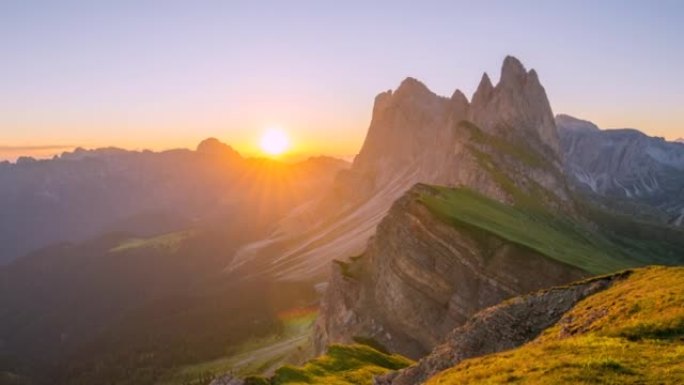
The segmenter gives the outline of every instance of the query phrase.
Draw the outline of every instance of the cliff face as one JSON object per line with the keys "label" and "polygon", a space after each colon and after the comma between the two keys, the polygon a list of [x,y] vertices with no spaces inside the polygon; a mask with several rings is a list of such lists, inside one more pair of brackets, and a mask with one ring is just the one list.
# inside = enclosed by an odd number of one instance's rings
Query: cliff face
{"label": "cliff face", "polygon": [[464,324],[450,332],[443,343],[438,346],[428,355],[420,360],[417,364],[402,370],[377,378],[375,385],[418,385],[440,372],[456,365],[463,360],[512,349],[532,340],[542,332],[556,323],[581,300],[608,288],[618,281],[627,277],[629,272],[579,282],[565,287],[555,288],[516,298],[478,312]]}
{"label": "cliff face", "polygon": [[684,201],[681,197],[684,192],[684,146],[674,142],[668,142],[661,138],[650,137],[636,130],[626,129],[601,130],[590,122],[583,121],[564,115],[559,115],[556,119],[560,135],[563,153],[566,160],[566,172],[577,187],[599,197],[607,198],[614,203],[618,201],[638,203],[664,214],[664,221],[679,226],[684,226]]}
{"label": "cliff face", "polygon": [[494,87],[486,74],[470,103],[458,89],[450,98],[438,96],[417,80],[410,78],[403,81],[397,90],[384,92],[376,96],[373,115],[365,142],[351,168],[339,174],[333,187],[323,198],[301,207],[280,223],[271,237],[242,249],[234,258],[229,270],[242,270],[249,274],[259,272],[290,280],[314,279],[325,280],[332,259],[344,259],[362,253],[369,239],[393,202],[417,182],[449,186],[466,186],[498,201],[512,203],[524,195],[534,195],[539,201],[556,209],[570,211],[569,198],[561,168],[558,137],[549,102],[534,70],[528,72],[517,59],[508,56],[503,64],[499,83]]}
{"label": "cliff face", "polygon": [[320,352],[329,343],[351,343],[355,337],[371,338],[393,351],[412,357],[421,357],[437,345],[455,327],[461,324],[478,311],[510,297],[547,287],[572,281],[586,275],[582,270],[553,260],[531,249],[482,231],[457,228],[440,220],[421,203],[421,197],[437,193],[430,186],[417,185],[396,202],[380,224],[365,253],[348,263],[336,263],[323,304],[316,334],[317,347]]}

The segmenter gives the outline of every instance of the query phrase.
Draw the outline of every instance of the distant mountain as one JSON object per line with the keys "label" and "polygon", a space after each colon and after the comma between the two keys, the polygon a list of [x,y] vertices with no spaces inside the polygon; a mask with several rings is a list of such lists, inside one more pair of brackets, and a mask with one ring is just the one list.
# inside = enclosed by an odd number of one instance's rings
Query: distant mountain
{"label": "distant mountain", "polygon": [[[0,245],[0,265],[37,248],[64,241],[82,241],[105,232],[125,231],[144,236],[180,229],[198,221],[206,221],[234,215],[245,208],[256,208],[265,221],[273,220],[273,214],[282,214],[294,206],[316,195],[317,190],[325,187],[346,164],[340,160],[312,159],[296,165],[289,165],[267,160],[245,159],[230,147],[213,138],[201,142],[196,151],[174,150],[157,153],[149,151],[137,152],[111,148],[92,150],[78,149],[49,160],[20,159],[16,164],[3,163],[0,167]],[[269,199],[268,195],[277,192],[277,199]]]}
{"label": "distant mountain", "polygon": [[674,141],[677,143],[684,143],[684,138],[679,138]]}
{"label": "distant mountain", "polygon": [[[631,129],[619,129],[601,130],[593,124],[564,115],[558,115],[556,120],[567,165],[567,172],[571,181],[579,188],[604,198],[603,203],[620,211],[654,216],[664,222],[680,226],[684,225],[684,149],[680,144],[666,141],[662,138],[650,137],[637,130]],[[641,206],[627,206],[630,202]]]}

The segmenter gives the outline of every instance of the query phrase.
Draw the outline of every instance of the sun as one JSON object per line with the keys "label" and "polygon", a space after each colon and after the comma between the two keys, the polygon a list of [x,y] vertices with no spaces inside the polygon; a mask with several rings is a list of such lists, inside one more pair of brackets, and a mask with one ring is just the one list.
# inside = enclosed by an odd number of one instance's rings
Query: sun
{"label": "sun", "polygon": [[278,128],[268,128],[263,134],[260,141],[260,147],[262,151],[266,154],[273,156],[281,155],[287,151],[290,146],[290,142],[288,137],[286,133],[282,130]]}

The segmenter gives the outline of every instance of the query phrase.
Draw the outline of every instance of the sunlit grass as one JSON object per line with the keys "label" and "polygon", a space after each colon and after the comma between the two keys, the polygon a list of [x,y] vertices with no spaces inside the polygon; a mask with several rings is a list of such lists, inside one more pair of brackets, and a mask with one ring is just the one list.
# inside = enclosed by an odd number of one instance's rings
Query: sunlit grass
{"label": "sunlit grass", "polygon": [[684,268],[655,267],[636,270],[629,278],[616,284],[612,288],[589,297],[581,302],[565,315],[557,325],[549,329],[534,341],[515,350],[468,360],[432,378],[427,385],[450,384],[504,384],[508,383],[549,384],[684,384]]}
{"label": "sunlit grass", "polygon": [[326,354],[310,361],[301,367],[285,366],[277,370],[271,379],[250,379],[254,383],[259,383],[275,385],[287,384],[292,385],[312,384],[345,385],[371,384],[374,376],[386,373],[391,370],[396,370],[410,365],[412,361],[402,356],[386,354],[365,345],[334,345],[329,348]]}

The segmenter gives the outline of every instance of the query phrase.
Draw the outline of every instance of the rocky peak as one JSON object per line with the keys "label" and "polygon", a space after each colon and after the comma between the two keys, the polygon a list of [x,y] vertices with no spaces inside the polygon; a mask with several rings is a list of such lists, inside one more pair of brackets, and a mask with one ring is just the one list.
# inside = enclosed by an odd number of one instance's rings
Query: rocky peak
{"label": "rocky peak", "polygon": [[470,104],[467,98],[461,90],[456,89],[452,95],[450,101],[451,99],[451,106],[453,116],[463,117],[467,116],[467,111]]}
{"label": "rocky peak", "polygon": [[479,105],[486,104],[491,98],[494,87],[487,73],[483,73],[483,74],[477,89],[473,95],[472,102],[473,105]]}
{"label": "rocky peak", "polygon": [[407,77],[402,81],[397,89],[395,94],[399,97],[410,96],[426,96],[430,94],[433,94],[424,83],[412,77]]}
{"label": "rocky peak", "polygon": [[513,139],[524,140],[529,143],[540,142],[557,155],[560,154],[560,145],[552,111],[546,93],[538,78],[536,71],[532,70],[528,72],[518,59],[508,55],[503,62],[500,81],[493,89],[486,73],[473,97],[470,112],[470,120],[489,133]]}
{"label": "rocky peak", "polygon": [[379,94],[375,99],[372,118],[366,139],[362,148],[354,163],[355,169],[378,174],[391,175],[393,170],[405,168],[419,158],[426,154],[425,149],[435,146],[435,136],[439,136],[447,118],[451,101],[432,92],[420,81],[410,77],[403,80],[395,92],[389,91]]}
{"label": "rocky peak", "polygon": [[512,56],[507,56],[504,60],[501,71],[500,83],[499,84],[503,86],[512,85],[510,86],[515,86],[520,84],[526,82],[527,78],[527,72],[525,68],[521,62],[516,58]]}

